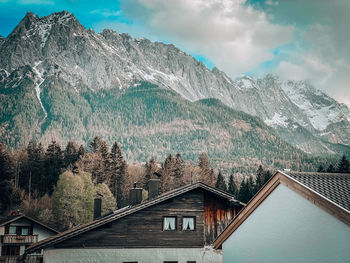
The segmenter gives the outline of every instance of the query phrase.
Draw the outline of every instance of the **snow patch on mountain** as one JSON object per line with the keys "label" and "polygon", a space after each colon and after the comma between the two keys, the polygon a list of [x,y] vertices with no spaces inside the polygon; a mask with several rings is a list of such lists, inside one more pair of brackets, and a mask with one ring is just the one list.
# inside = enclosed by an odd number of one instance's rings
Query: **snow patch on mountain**
{"label": "snow patch on mountain", "polygon": [[40,61],[35,63],[33,69],[37,76],[38,76],[39,80],[39,81],[35,87],[36,95],[40,104],[41,107],[43,111],[45,116],[41,122],[43,123],[43,122],[47,117],[48,116],[47,112],[44,107],[40,97],[41,91],[40,87],[41,85],[45,80],[43,77],[42,72],[41,74],[37,68],[42,62],[43,61]]}
{"label": "snow patch on mountain", "polygon": [[322,92],[314,88],[307,83],[302,81],[301,82],[297,82],[287,81],[282,86],[283,89],[294,104],[298,106],[308,118],[313,127],[317,130],[322,131],[326,129],[330,124],[339,122],[345,119],[350,119],[350,112],[348,108],[344,105],[342,106],[334,100]]}
{"label": "snow patch on mountain", "polygon": [[287,121],[288,119],[284,116],[280,114],[276,113],[275,113],[273,117],[270,119],[266,118],[264,122],[268,125],[271,126],[281,126],[286,128],[288,127],[288,123]]}

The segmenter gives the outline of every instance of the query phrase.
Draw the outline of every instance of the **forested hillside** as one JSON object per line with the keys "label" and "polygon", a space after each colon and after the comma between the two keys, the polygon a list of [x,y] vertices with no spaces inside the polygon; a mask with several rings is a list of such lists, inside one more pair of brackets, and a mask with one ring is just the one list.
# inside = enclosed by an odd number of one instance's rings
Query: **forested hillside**
{"label": "forested hillside", "polygon": [[[115,141],[119,142],[127,160],[131,162],[145,162],[153,156],[157,159],[163,159],[171,153],[181,152],[185,159],[194,161],[201,152],[206,152],[212,161],[214,167],[228,171],[233,168],[237,171],[245,173],[254,171],[256,166],[260,164],[270,168],[290,168],[294,170],[313,170],[321,163],[325,163],[322,159],[312,157],[284,142],[273,130],[257,118],[230,108],[215,99],[207,99],[195,102],[189,102],[174,92],[165,90],[144,81],[138,86],[124,90],[115,89],[111,90],[89,91],[79,94],[74,91],[62,91],[52,88],[44,90],[43,104],[47,112],[47,117],[35,101],[34,89],[28,89],[25,96],[19,96],[23,92],[18,89],[2,89],[0,96],[2,131],[2,141],[9,145],[15,145],[25,147],[31,139],[38,139],[45,147],[53,140],[65,145],[70,139],[85,145],[96,136],[100,136],[109,144]],[[24,132],[29,136],[23,137]]]}

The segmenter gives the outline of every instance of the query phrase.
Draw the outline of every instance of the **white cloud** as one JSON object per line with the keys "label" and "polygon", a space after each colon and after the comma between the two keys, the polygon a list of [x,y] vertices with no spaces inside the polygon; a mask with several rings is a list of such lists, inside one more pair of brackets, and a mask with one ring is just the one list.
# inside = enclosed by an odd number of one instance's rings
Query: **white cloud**
{"label": "white cloud", "polygon": [[196,54],[202,54],[210,60],[219,68],[234,77],[255,68],[262,62],[273,58],[272,49],[284,43],[291,41],[293,36],[293,27],[283,26],[270,23],[265,13],[254,9],[250,6],[246,6],[244,0],[194,0],[190,1],[184,0],[169,1],[157,0],[131,0],[123,2],[122,9],[123,13],[129,17],[132,21],[137,21],[142,24],[155,34],[173,43],[188,52]]}
{"label": "white cloud", "polygon": [[112,17],[117,17],[121,15],[121,12],[119,11],[120,10],[116,11],[109,9],[96,9],[91,11],[90,10],[89,14],[97,14],[107,18]]}
{"label": "white cloud", "polygon": [[294,52],[289,54],[289,61],[282,61],[274,72],[279,75],[284,79],[291,79],[298,80],[307,79],[317,88],[322,90],[339,101],[344,103],[350,106],[350,53],[348,49],[339,39],[344,36],[337,36],[337,33],[328,25],[315,24],[308,27],[305,31],[303,35],[309,46],[307,49]]}
{"label": "white cloud", "polygon": [[54,1],[48,0],[19,0],[18,3],[24,5],[32,5],[30,4],[39,5],[54,5]]}

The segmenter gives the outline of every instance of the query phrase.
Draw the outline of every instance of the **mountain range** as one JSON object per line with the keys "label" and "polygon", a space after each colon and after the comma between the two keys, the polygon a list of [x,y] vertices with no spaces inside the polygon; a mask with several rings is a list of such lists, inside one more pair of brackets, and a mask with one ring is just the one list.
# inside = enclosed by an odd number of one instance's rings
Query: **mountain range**
{"label": "mountain range", "polygon": [[[350,110],[346,105],[338,102],[305,81],[281,81],[277,76],[268,75],[258,80],[247,76],[233,79],[215,67],[211,70],[199,61],[172,45],[143,39],[134,39],[130,36],[106,29],[100,33],[84,28],[71,13],[65,11],[40,18],[29,11],[8,37],[0,39],[0,135],[7,145],[14,148],[25,146],[32,138],[47,143],[52,139],[64,143],[73,139],[85,144],[95,135],[99,135],[109,142],[116,139],[121,141],[128,158],[137,161],[144,161],[152,155],[161,156],[169,152],[179,151],[193,159],[193,154],[206,150],[215,160],[230,163],[231,158],[237,161],[236,153],[247,155],[239,157],[260,160],[268,153],[278,152],[277,147],[288,153],[288,158],[307,159],[309,154],[326,156],[344,154],[350,154]],[[263,140],[271,140],[271,145],[265,148]],[[253,148],[261,142],[259,153]],[[239,165],[249,165],[245,160]],[[161,104],[153,106],[153,100]],[[285,156],[277,159],[287,161]],[[236,140],[237,133],[242,137]],[[273,165],[264,160],[268,166]]]}

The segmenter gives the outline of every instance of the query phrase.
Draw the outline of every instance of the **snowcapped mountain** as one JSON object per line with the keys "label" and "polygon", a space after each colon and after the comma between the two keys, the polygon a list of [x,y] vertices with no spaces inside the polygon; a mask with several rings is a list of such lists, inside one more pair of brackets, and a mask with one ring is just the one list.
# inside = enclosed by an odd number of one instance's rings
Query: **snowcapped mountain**
{"label": "snowcapped mountain", "polygon": [[[65,11],[40,18],[29,12],[6,39],[0,38],[0,89],[21,88],[34,89],[37,109],[40,113],[41,119],[32,125],[44,129],[48,124],[46,119],[50,113],[50,98],[44,96],[50,88],[61,92],[72,91],[82,96],[88,91],[110,90],[115,88],[122,90],[135,86],[142,81],[146,81],[168,90],[173,90],[189,101],[195,101],[207,98],[215,98],[232,108],[259,117],[267,124],[275,128],[283,139],[307,152],[318,153],[330,153],[344,151],[336,144],[350,144],[350,112],[348,108],[304,82],[281,81],[276,77],[270,75],[256,80],[248,77],[244,77],[233,80],[217,68],[210,70],[194,58],[174,46],[158,42],[152,42],[146,39],[133,39],[127,34],[120,34],[111,30],[104,30],[98,34],[90,29],[86,30],[71,13]],[[3,121],[2,128],[12,125]],[[37,134],[39,130],[33,130],[33,134]]]}

